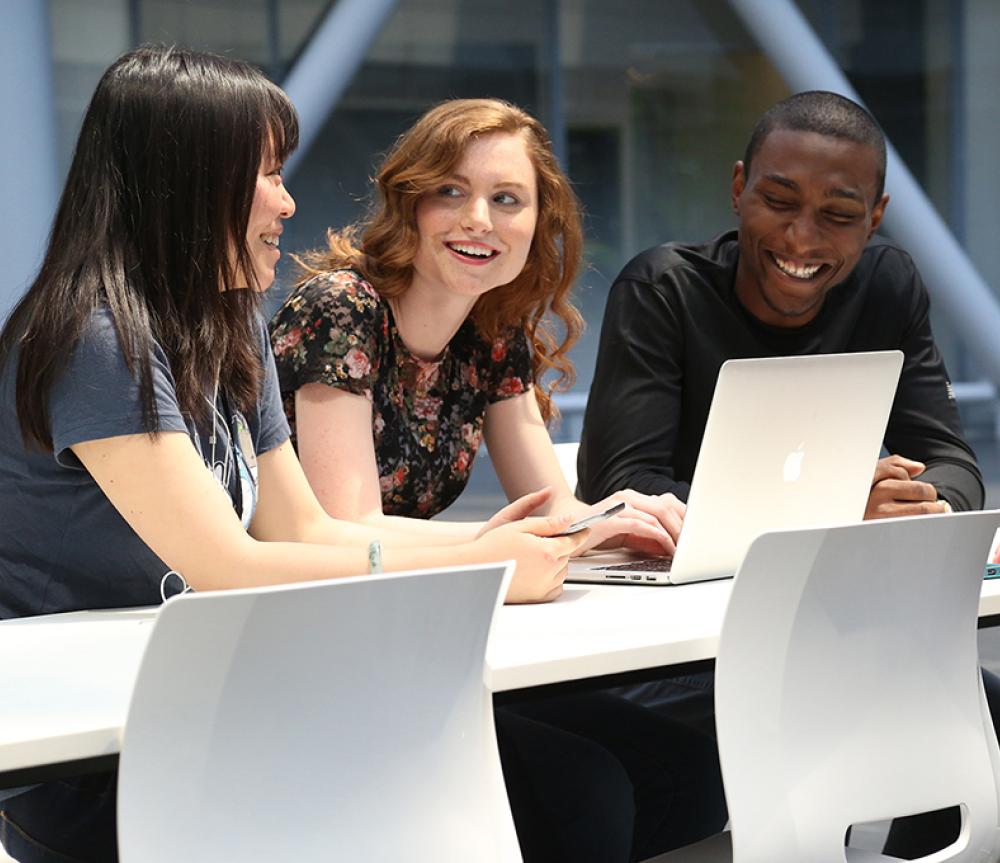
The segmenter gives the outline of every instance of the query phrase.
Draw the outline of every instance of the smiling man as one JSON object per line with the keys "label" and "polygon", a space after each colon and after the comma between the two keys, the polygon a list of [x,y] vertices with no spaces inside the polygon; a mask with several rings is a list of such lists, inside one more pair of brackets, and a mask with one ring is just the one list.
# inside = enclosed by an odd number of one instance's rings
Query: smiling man
{"label": "smiling man", "polygon": [[611,289],[602,330],[599,354],[585,420],[579,460],[580,490],[585,500],[597,500],[621,488],[687,497],[719,369],[727,359],[897,349],[906,356],[884,442],[889,455],[878,463],[866,512],[867,519],[980,508],[985,500],[980,473],[962,431],[948,376],[930,331],[928,294],[909,256],[896,246],[870,241],[889,202],[884,190],[886,155],[884,137],[871,115],[855,103],[831,92],[799,93],[767,110],[754,129],[743,159],[734,166],[731,197],[739,228],[704,244],[667,243],[644,252],[627,264]]}
{"label": "smiling man", "polygon": [[[739,227],[703,244],[668,243],[641,253],[625,267],[610,291],[584,427],[578,467],[581,496],[592,502],[626,486],[650,494],[672,493],[686,501],[720,367],[727,359],[897,349],[906,355],[884,442],[890,455],[878,462],[865,515],[872,518],[981,508],[984,495],[980,472],[963,434],[947,373],[930,331],[928,295],[909,255],[893,245],[869,241],[885,213],[885,142],[876,122],[862,107],[834,93],[803,92],[775,105],[759,120],[732,178],[732,204]],[[713,726],[711,673],[644,684],[628,693],[633,698],[710,731]],[[959,832],[957,808],[895,821],[884,853],[905,859],[921,857],[947,845]],[[1000,717],[1000,680],[984,672],[987,696],[994,715]]]}

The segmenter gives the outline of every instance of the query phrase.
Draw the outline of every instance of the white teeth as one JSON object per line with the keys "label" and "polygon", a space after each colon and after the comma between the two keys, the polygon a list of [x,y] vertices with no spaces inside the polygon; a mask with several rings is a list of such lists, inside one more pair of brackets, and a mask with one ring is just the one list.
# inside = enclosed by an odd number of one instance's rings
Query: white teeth
{"label": "white teeth", "polygon": [[280,243],[280,237],[276,235],[261,235],[261,239],[264,243],[274,247],[279,247]]}
{"label": "white teeth", "polygon": [[479,257],[490,257],[494,254],[493,250],[479,246],[474,246],[458,243],[448,243],[449,247],[454,250],[467,255]]}
{"label": "white teeth", "polygon": [[808,279],[813,277],[820,270],[822,265],[806,266],[799,267],[790,262],[772,254],[773,259],[779,268],[787,274],[800,279]]}

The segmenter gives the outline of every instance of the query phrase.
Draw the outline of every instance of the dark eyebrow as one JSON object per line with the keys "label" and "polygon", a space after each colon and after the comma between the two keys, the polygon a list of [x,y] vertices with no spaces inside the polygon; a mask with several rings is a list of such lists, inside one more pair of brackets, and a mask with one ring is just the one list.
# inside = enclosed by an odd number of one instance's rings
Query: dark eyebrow
{"label": "dark eyebrow", "polygon": [[766,174],[763,178],[794,191],[798,191],[799,187],[794,181],[780,174]]}
{"label": "dark eyebrow", "polygon": [[829,198],[835,197],[840,198],[846,198],[864,204],[866,199],[857,191],[849,188],[836,187],[829,190],[825,195]]}
{"label": "dark eyebrow", "polygon": [[[856,190],[850,188],[840,187],[834,187],[826,192],[826,198],[844,198],[864,204],[865,200],[862,194]],[[762,178],[784,187],[792,191],[799,191],[799,187],[797,183],[784,175],[771,173]]]}

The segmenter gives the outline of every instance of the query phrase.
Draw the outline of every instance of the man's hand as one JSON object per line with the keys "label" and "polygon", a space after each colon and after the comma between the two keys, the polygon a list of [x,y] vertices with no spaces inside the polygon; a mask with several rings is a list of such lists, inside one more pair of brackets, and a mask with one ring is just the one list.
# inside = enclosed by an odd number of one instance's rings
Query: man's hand
{"label": "man's hand", "polygon": [[615,517],[591,526],[591,543],[586,547],[604,550],[624,548],[646,555],[670,555],[674,553],[686,510],[686,505],[672,494],[648,495],[629,489],[625,489],[614,493],[593,506],[592,511],[599,512],[621,502],[626,504],[625,510]]}
{"label": "man's hand", "polygon": [[938,500],[937,491],[932,484],[915,480],[925,469],[925,464],[896,455],[891,455],[878,461],[865,514],[865,519],[885,518],[942,513],[950,510],[946,501]]}

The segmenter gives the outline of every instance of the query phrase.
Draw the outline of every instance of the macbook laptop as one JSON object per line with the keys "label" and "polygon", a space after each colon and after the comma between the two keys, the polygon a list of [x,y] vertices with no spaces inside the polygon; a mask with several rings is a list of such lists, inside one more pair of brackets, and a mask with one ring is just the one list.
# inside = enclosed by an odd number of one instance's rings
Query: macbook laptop
{"label": "macbook laptop", "polygon": [[624,560],[621,553],[587,556],[571,561],[568,581],[638,584],[674,584],[733,576],[752,540],[763,532],[852,523],[863,517],[903,361],[900,351],[732,360],[721,366],[689,494],[685,521],[673,559]]}

